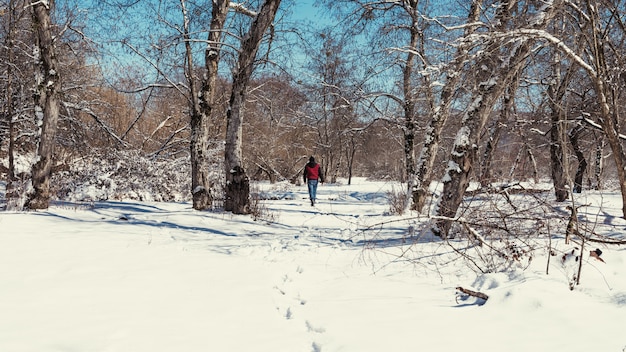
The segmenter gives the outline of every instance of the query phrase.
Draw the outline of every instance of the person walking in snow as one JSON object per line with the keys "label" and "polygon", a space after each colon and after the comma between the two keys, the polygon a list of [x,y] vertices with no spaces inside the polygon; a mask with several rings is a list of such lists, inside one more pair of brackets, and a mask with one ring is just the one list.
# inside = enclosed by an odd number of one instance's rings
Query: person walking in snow
{"label": "person walking in snow", "polygon": [[324,183],[323,172],[320,165],[316,163],[315,158],[311,156],[308,163],[305,165],[303,175],[304,182],[307,184],[311,206],[315,205],[318,182]]}

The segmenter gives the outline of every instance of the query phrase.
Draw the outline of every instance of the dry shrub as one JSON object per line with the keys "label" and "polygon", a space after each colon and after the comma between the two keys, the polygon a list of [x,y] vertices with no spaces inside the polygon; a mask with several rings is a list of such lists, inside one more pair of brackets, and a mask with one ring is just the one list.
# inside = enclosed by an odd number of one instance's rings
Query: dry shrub
{"label": "dry shrub", "polygon": [[387,192],[387,196],[389,208],[390,215],[403,215],[407,208],[408,200],[408,195],[406,191],[403,190],[397,191],[394,187],[391,191]]}
{"label": "dry shrub", "polygon": [[250,202],[249,207],[250,213],[254,221],[260,221],[273,222],[277,221],[277,215],[268,208],[263,200],[262,194],[258,188],[253,186],[250,195]]}

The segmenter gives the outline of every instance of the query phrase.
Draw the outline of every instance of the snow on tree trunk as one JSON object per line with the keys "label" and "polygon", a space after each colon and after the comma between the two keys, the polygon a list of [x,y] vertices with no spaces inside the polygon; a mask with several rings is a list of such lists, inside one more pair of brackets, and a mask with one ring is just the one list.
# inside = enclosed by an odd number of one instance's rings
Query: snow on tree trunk
{"label": "snow on tree trunk", "polygon": [[281,1],[277,0],[266,0],[252,22],[249,30],[242,39],[237,65],[233,74],[233,83],[227,116],[226,140],[225,147],[226,197],[224,206],[226,211],[231,211],[236,214],[246,214],[250,212],[249,187],[249,180],[243,167],[242,150],[242,138],[243,116],[246,92],[253,70],[253,64],[263,36],[266,31],[272,23]]}
{"label": "snow on tree trunk", "polygon": [[49,207],[50,193],[50,182],[55,140],[59,115],[59,100],[58,93],[60,81],[53,39],[51,31],[50,8],[46,2],[32,0],[31,4],[33,8],[33,18],[37,43],[35,50],[35,57],[39,70],[36,74],[35,113],[37,122],[40,128],[37,152],[37,159],[32,168],[32,190],[27,196],[26,207],[30,209],[45,209]]}
{"label": "snow on tree trunk", "polygon": [[594,168],[594,174],[595,184],[593,187],[594,190],[602,190],[602,182],[603,158],[603,150],[605,145],[604,138],[601,136],[597,137],[596,144],[596,148]]}
{"label": "snow on tree trunk", "polygon": [[193,55],[189,35],[188,19],[183,0],[181,2],[185,20],[184,31],[186,50],[186,68],[185,72],[191,91],[191,119],[190,123],[191,131],[190,146],[193,208],[197,210],[203,210],[211,208],[213,203],[213,197],[211,193],[212,183],[209,177],[210,165],[209,160],[208,141],[210,137],[209,121],[215,102],[215,92],[217,88],[217,81],[223,28],[228,12],[230,1],[226,0],[213,1],[211,22],[207,46],[205,50],[205,66],[206,74],[202,81],[199,93],[194,76]]}
{"label": "snow on tree trunk", "polygon": [[226,211],[231,211],[236,214],[245,214],[249,213],[249,180],[242,165],[242,138],[243,112],[242,112],[245,96],[244,92],[247,85],[247,80],[240,75],[235,77],[233,84],[233,89],[227,114],[227,125],[225,151],[226,183],[226,190],[224,207]]}
{"label": "snow on tree trunk", "polygon": [[[463,118],[464,124],[457,133],[452,152],[448,161],[448,165],[442,180],[444,187],[436,209],[436,216],[447,218],[455,218],[459,206],[469,183],[472,166],[475,161],[478,148],[477,143],[480,132],[497,98],[499,86],[494,80],[483,85],[482,94],[476,97]],[[434,234],[446,238],[452,222],[446,219],[438,219],[432,229]]]}
{"label": "snow on tree trunk", "polygon": [[[415,88],[413,82],[414,67],[418,52],[417,48],[420,37],[420,32],[417,21],[414,19],[410,29],[410,42],[408,46],[406,62],[403,71],[403,87],[404,101],[403,99],[404,123],[403,131],[404,141],[405,173],[407,180],[407,194],[413,193],[414,185],[416,178],[415,157],[415,149],[414,151],[416,124],[415,119],[416,101],[414,92]],[[403,208],[408,208],[409,197],[405,197],[407,202]],[[415,7],[418,5],[415,2]]]}
{"label": "snow on tree trunk", "polygon": [[22,207],[17,205],[18,192],[17,192],[15,168],[16,138],[16,120],[14,116],[13,77],[13,68],[15,64],[14,45],[14,37],[17,27],[14,22],[14,8],[10,2],[7,11],[8,30],[6,34],[5,43],[7,55],[6,70],[6,108],[5,112],[7,119],[9,133],[8,138],[8,160],[7,181],[5,198],[7,199],[7,209],[16,209]]}
{"label": "snow on tree trunk", "polygon": [[600,25],[599,15],[595,6],[587,1],[587,9],[590,15],[591,27],[593,39],[591,50],[596,66],[595,72],[590,71],[598,99],[601,115],[601,122],[607,140],[612,151],[620,187],[622,198],[622,215],[626,219],[626,157],[621,143],[619,137],[619,130],[617,120],[617,106],[615,101],[611,101],[613,108],[612,110],[608,99],[609,96],[614,98],[618,95],[608,85],[611,80],[609,76],[609,70],[604,51],[606,47],[604,41],[604,35],[599,27]]}
{"label": "snow on tree trunk", "polygon": [[510,86],[506,88],[506,92],[502,98],[502,109],[497,120],[495,122],[490,130],[490,132],[483,156],[481,168],[481,175],[480,179],[481,187],[489,187],[492,180],[492,164],[495,152],[499,141],[501,128],[499,127],[508,121],[514,108],[515,102],[514,98],[519,84],[519,77],[514,77]]}
{"label": "snow on tree trunk", "polygon": [[[532,40],[522,35],[510,45],[505,45],[494,35],[485,51],[483,60],[478,63],[477,79],[479,83],[474,92],[474,96],[464,114],[461,127],[457,134],[444,176],[442,180],[444,186],[436,210],[437,219],[431,228],[434,234],[446,238],[452,224],[451,219],[456,218],[457,212],[470,181],[470,173],[476,158],[478,148],[479,138],[494,105],[504,90],[523,67],[531,48]],[[517,4],[517,0],[501,1],[496,17],[501,26],[505,26],[511,20],[511,11]],[[551,17],[554,8],[547,3],[528,23],[535,29],[543,27]]]}
{"label": "snow on tree trunk", "polygon": [[[421,212],[424,206],[428,194],[428,190],[436,157],[437,149],[439,148],[440,136],[444,126],[449,116],[451,106],[456,88],[461,78],[460,71],[468,56],[468,42],[463,41],[459,46],[456,54],[454,60],[447,70],[446,81],[441,92],[439,105],[434,109],[428,126],[426,130],[424,143],[419,156],[412,189],[412,209]],[[482,3],[482,0],[476,0],[472,2],[468,17],[468,23],[475,23],[479,17]],[[475,31],[476,26],[468,26],[465,31],[464,37],[467,37]]]}

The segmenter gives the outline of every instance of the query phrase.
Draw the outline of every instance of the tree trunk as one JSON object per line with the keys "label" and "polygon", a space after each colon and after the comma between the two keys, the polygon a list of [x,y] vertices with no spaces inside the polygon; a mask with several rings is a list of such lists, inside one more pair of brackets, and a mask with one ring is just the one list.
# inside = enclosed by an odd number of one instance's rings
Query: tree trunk
{"label": "tree trunk", "polygon": [[[469,107],[465,112],[463,119],[463,125],[457,133],[453,149],[450,155],[443,180],[444,187],[436,209],[436,214],[442,218],[436,220],[432,227],[432,233],[446,239],[452,223],[450,219],[456,218],[457,212],[469,183],[470,173],[476,158],[479,135],[494,105],[508,83],[507,74],[511,74],[512,69],[517,71],[517,67],[500,67],[500,42],[491,42],[485,52],[485,56],[477,66],[477,87]],[[510,5],[504,0],[498,8],[497,18],[503,27],[510,17]],[[510,66],[525,59],[528,43],[522,43],[518,50],[521,55],[509,55],[517,60],[508,61]]]}
{"label": "tree trunk", "polygon": [[[463,124],[457,134],[443,180],[444,186],[437,208],[437,215],[441,217],[436,220],[431,229],[434,234],[446,238],[452,223],[450,219],[455,218],[470,180],[470,173],[476,157],[480,134],[497,100],[504,90],[523,67],[531,48],[532,40],[525,38],[519,38],[512,48],[508,46],[502,47],[502,43],[495,39],[488,46],[485,51],[486,57],[477,65],[479,71],[477,77],[478,86],[474,92],[474,96],[463,118]],[[503,26],[510,22],[512,9],[518,4],[515,0],[502,1],[497,11],[496,17]],[[538,29],[544,27],[554,12],[554,7],[548,7],[545,12],[534,15],[533,28]],[[501,55],[507,59],[502,61]]]}
{"label": "tree trunk", "polygon": [[481,175],[479,179],[482,188],[489,188],[494,180],[492,167],[493,159],[500,138],[501,126],[507,117],[508,119],[508,114],[504,114],[504,109],[498,120],[489,129],[489,135],[483,156],[483,159],[481,165]]}
{"label": "tree trunk", "polygon": [[335,163],[334,162],[334,167],[331,176],[331,183],[337,183],[341,166],[343,154],[343,153],[338,152],[340,153],[336,153],[337,157],[337,159]]}
{"label": "tree trunk", "polygon": [[[536,158],[533,152],[532,146],[531,145],[527,143],[527,148],[526,148],[529,160],[531,164],[533,173],[533,178],[535,183],[539,183],[539,172],[538,170]],[[523,136],[525,140],[527,140],[525,134]]]}
{"label": "tree trunk", "polygon": [[594,190],[602,190],[602,177],[601,179],[603,168],[603,151],[605,144],[603,136],[599,136],[601,137],[597,137],[596,142],[595,165],[594,172],[595,184],[593,187]]}
{"label": "tree trunk", "polygon": [[186,52],[186,64],[185,74],[190,87],[191,117],[190,122],[191,132],[190,145],[191,165],[193,208],[197,210],[203,210],[211,208],[213,204],[213,197],[211,193],[212,183],[209,176],[210,166],[208,152],[208,143],[210,136],[209,120],[215,103],[215,96],[218,73],[223,28],[228,12],[230,0],[219,0],[213,1],[212,12],[208,42],[205,52],[205,64],[206,76],[203,78],[199,93],[194,73],[193,56],[190,40],[188,21],[185,6],[185,2],[181,0],[183,12],[185,18],[184,33]]}
{"label": "tree trunk", "polygon": [[225,210],[238,214],[249,214],[249,180],[243,167],[242,150],[242,136],[243,116],[247,86],[253,71],[253,64],[263,36],[267,29],[272,23],[281,1],[277,0],[266,0],[251,24],[249,31],[242,39],[238,62],[233,74],[233,85],[227,113],[227,122],[225,152],[226,189]]}
{"label": "tree trunk", "polygon": [[[458,48],[454,60],[447,71],[446,80],[440,95],[440,103],[434,110],[427,128],[424,143],[418,161],[412,193],[412,209],[421,212],[425,204],[427,197],[433,169],[443,127],[449,116],[451,106],[457,86],[461,78],[460,72],[468,57],[468,45],[463,42]],[[468,17],[468,23],[475,23],[479,19],[482,0],[473,0]],[[465,38],[473,33],[477,27],[473,26],[467,26],[465,32]]]}
{"label": "tree trunk", "polygon": [[350,140],[347,159],[348,165],[348,185],[351,185],[352,175],[353,177],[353,168],[355,156],[357,149],[357,143],[355,140],[355,136],[351,134],[350,139]]}
{"label": "tree trunk", "polygon": [[515,104],[514,96],[515,96],[519,83],[519,77],[513,77],[511,86],[507,87],[505,93],[502,98],[502,109],[498,118],[490,130],[490,134],[483,156],[481,171],[481,176],[479,180],[481,187],[488,187],[492,181],[492,165],[493,159],[500,137],[501,126],[509,120]]}
{"label": "tree trunk", "polygon": [[231,211],[236,214],[246,214],[250,212],[249,196],[250,190],[249,179],[242,168],[238,166],[235,166],[230,173],[231,182],[228,182],[226,192],[227,196],[225,200],[224,208],[229,211]]}
{"label": "tree trunk", "polygon": [[[626,157],[624,154],[623,147],[620,141],[615,98],[615,95],[607,85],[610,80],[604,52],[604,48],[601,37],[603,34],[598,31],[599,15],[595,6],[587,0],[587,9],[590,14],[589,18],[591,22],[593,40],[591,50],[594,57],[596,68],[596,72],[591,72],[601,114],[601,121],[607,140],[612,151],[615,164],[622,197],[622,216],[626,219]],[[609,96],[613,97],[612,105],[613,111],[609,103]]]}
{"label": "tree trunk", "polygon": [[15,146],[16,133],[14,113],[13,78],[13,67],[15,63],[14,48],[14,28],[16,28],[14,21],[14,6],[13,1],[10,1],[7,8],[8,24],[9,28],[5,40],[5,45],[7,53],[6,74],[6,104],[5,115],[7,119],[9,133],[8,140],[8,165],[7,180],[5,196],[7,200],[7,208],[18,208],[16,200],[18,196],[15,183],[16,182],[15,167],[15,158],[14,153],[16,153]]}
{"label": "tree trunk", "polygon": [[[416,117],[416,108],[415,89],[413,81],[414,68],[418,50],[417,50],[420,37],[420,32],[417,21],[414,18],[410,28],[410,40],[408,47],[406,61],[403,70],[403,92],[404,96],[403,100],[404,124],[403,132],[404,138],[405,174],[407,182],[407,194],[413,193],[416,179],[415,154],[414,143],[415,145]],[[407,208],[409,204],[409,197],[406,197],[406,203],[404,208]],[[417,4],[415,4],[415,9],[411,9],[416,11]]]}
{"label": "tree trunk", "polygon": [[580,134],[583,129],[583,125],[579,123],[570,131],[569,135],[569,139],[573,149],[578,161],[578,166],[574,181],[573,193],[581,193],[583,186],[583,179],[587,166],[587,162],[579,144],[579,138]]}
{"label": "tree trunk", "polygon": [[53,41],[49,9],[44,2],[32,0],[31,5],[33,9],[33,20],[36,32],[38,51],[36,57],[39,70],[36,76],[37,87],[36,92],[35,112],[37,120],[41,127],[37,152],[38,161],[32,166],[32,175],[33,191],[28,194],[26,205],[28,209],[45,209],[49,207],[50,193],[50,180],[59,111],[59,101],[58,92],[60,81]]}
{"label": "tree trunk", "polygon": [[[461,203],[466,190],[469,185],[471,169],[476,159],[478,136],[491,110],[497,99],[497,96],[503,86],[495,84],[481,89],[481,94],[475,97],[472,104],[473,108],[468,110],[463,118],[464,124],[457,134],[456,141],[449,159],[446,173],[443,179],[444,188],[437,207],[437,215],[449,219],[440,219],[436,221],[432,229],[433,233],[443,238],[447,237],[451,224],[451,219],[456,217],[457,210]],[[505,80],[495,80],[501,82]]]}
{"label": "tree trunk", "polygon": [[562,202],[568,199],[569,194],[565,170],[565,156],[564,147],[566,146],[565,135],[565,121],[563,109],[561,105],[574,71],[578,66],[572,64],[562,78],[560,63],[561,59],[560,54],[556,51],[552,64],[553,69],[552,80],[547,89],[548,97],[548,105],[550,109],[551,118],[550,145],[551,174],[554,186],[555,198],[556,202]]}
{"label": "tree trunk", "polygon": [[612,151],[621,192],[622,198],[622,214],[623,218],[626,218],[626,162],[622,145],[619,138],[618,127],[615,116],[612,116],[610,107],[606,99],[605,88],[604,82],[599,78],[596,83],[597,90],[602,92],[598,93],[600,97],[600,104],[602,112],[602,123],[608,143]]}
{"label": "tree trunk", "polygon": [[508,174],[509,181],[512,181],[514,177],[515,172],[520,164],[525,153],[526,146],[524,143],[519,149],[515,159],[509,171],[509,176]]}
{"label": "tree trunk", "polygon": [[568,199],[568,193],[566,177],[564,171],[564,159],[562,131],[564,120],[559,110],[551,112],[552,117],[551,121],[552,124],[550,132],[550,142],[551,174],[552,176],[556,200],[558,202],[562,202]]}

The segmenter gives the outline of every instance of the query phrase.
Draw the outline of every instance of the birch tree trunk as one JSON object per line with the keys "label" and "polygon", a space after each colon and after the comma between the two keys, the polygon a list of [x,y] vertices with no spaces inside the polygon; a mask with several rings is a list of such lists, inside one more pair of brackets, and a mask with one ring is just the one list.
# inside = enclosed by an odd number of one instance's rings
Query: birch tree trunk
{"label": "birch tree trunk", "polygon": [[[489,46],[485,50],[485,58],[478,66],[478,85],[469,106],[465,112],[462,126],[457,133],[453,148],[448,161],[447,169],[443,178],[444,187],[436,211],[437,218],[432,227],[433,233],[441,237],[446,238],[452,223],[450,219],[456,218],[457,212],[470,181],[470,174],[476,158],[480,135],[495,103],[504,90],[523,67],[531,50],[532,40],[526,37],[521,37],[513,44],[505,46],[501,52],[502,43],[497,39],[498,32],[492,34]],[[505,27],[510,22],[512,9],[518,5],[516,0],[502,0],[497,8],[496,21]],[[538,13],[529,22],[532,28],[537,29],[544,27],[554,13],[554,6],[548,5],[543,12]]]}
{"label": "birch tree trunk", "polygon": [[[448,69],[445,84],[442,89],[440,96],[440,101],[438,105],[434,110],[427,128],[424,144],[420,153],[417,165],[415,179],[412,191],[412,209],[421,212],[424,206],[427,196],[437,152],[443,127],[449,116],[454,94],[461,78],[460,72],[468,57],[468,42],[462,42],[459,46],[453,62]],[[474,23],[478,20],[483,0],[473,0],[468,17],[468,24]],[[468,25],[465,30],[464,37],[468,36],[475,31],[475,26]]]}
{"label": "birch tree trunk", "polygon": [[39,142],[37,152],[37,160],[32,169],[32,182],[33,190],[27,195],[26,207],[30,209],[45,209],[49,207],[50,191],[50,180],[59,111],[59,100],[58,93],[60,80],[52,33],[50,15],[50,9],[53,4],[49,1],[39,1],[31,0],[31,5],[33,9],[33,21],[37,43],[35,56],[39,70],[36,74],[35,113],[40,129]]}
{"label": "birch tree trunk", "polygon": [[209,120],[215,103],[216,89],[223,30],[229,7],[230,0],[213,0],[212,15],[208,37],[208,43],[204,53],[205,65],[205,75],[199,88],[194,74],[193,55],[188,24],[188,18],[185,7],[185,0],[181,0],[184,18],[184,34],[186,53],[186,61],[185,74],[190,87],[191,113],[190,125],[191,129],[191,139],[190,143],[191,165],[193,208],[197,210],[203,210],[211,208],[213,203],[213,197],[211,193],[212,184],[209,175],[208,141],[210,137]]}
{"label": "birch tree trunk", "polygon": [[266,31],[272,23],[281,1],[277,0],[266,0],[252,22],[249,30],[242,40],[237,64],[233,74],[233,84],[227,114],[227,122],[225,152],[226,194],[224,207],[226,211],[231,211],[236,214],[244,214],[249,213],[249,179],[243,167],[242,150],[242,131],[246,92],[253,70],[253,64],[263,36]]}

